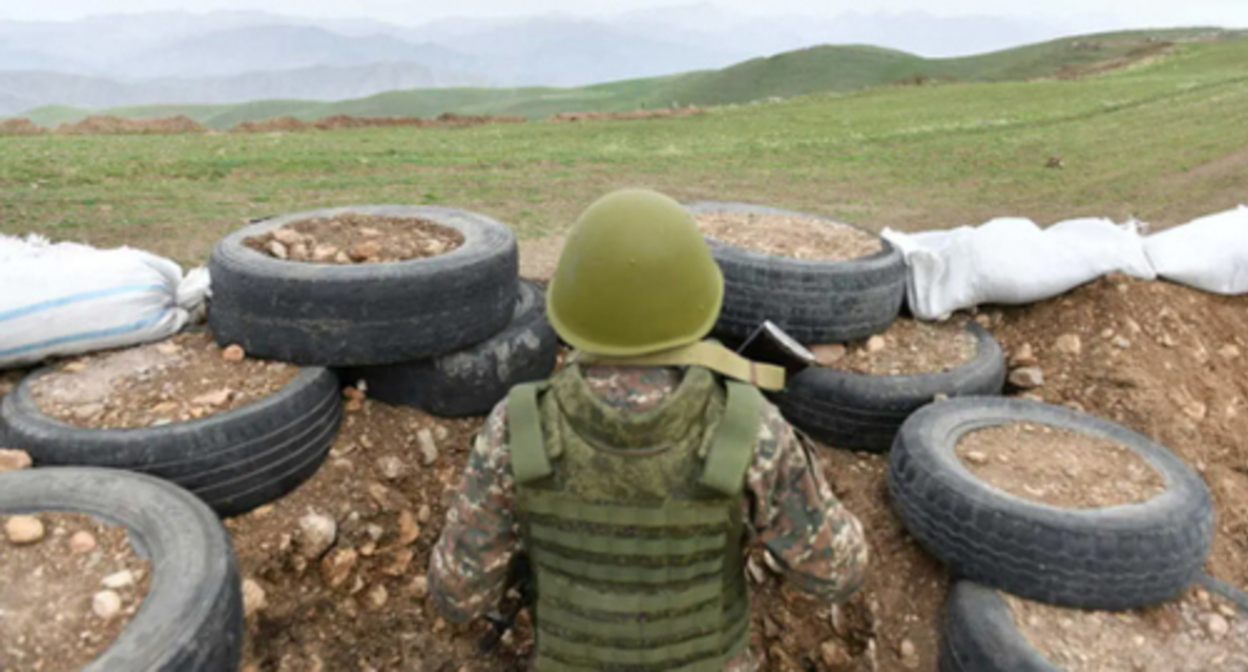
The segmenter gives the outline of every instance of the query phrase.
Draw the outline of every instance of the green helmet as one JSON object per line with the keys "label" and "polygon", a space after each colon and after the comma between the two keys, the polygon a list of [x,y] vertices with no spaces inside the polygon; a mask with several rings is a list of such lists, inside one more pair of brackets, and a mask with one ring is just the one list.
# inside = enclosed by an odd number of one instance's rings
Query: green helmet
{"label": "green helmet", "polygon": [[620,357],[642,355],[696,343],[708,335],[720,313],[724,289],[723,278],[700,231],[684,207],[667,196],[649,190],[631,189],[608,194],[589,207],[571,230],[548,292],[547,311],[552,327],[568,344],[590,353]]}

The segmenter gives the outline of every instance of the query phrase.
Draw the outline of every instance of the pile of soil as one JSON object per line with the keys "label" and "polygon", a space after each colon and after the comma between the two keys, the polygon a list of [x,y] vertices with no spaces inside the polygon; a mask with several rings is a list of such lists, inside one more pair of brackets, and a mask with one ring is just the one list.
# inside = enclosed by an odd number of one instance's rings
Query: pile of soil
{"label": "pile of soil", "polygon": [[[1248,352],[1248,298],[1212,295],[1164,282],[1145,282],[1115,277],[1097,281],[1064,296],[1029,307],[1010,308],[995,315],[993,334],[1009,353],[1030,346],[1044,375],[1044,385],[1027,393],[1041,401],[1066,405],[1109,419],[1156,440],[1198,471],[1209,486],[1217,512],[1213,552],[1207,568],[1213,576],[1248,591],[1248,444],[1242,438],[1248,434],[1248,377],[1244,376]],[[1068,345],[1058,348],[1059,337]],[[1079,348],[1069,347],[1077,339]]]}
{"label": "pile of soil", "polygon": [[956,447],[957,456],[977,477],[994,486],[1018,497],[1067,509],[1094,509],[1145,502],[1165,491],[1165,483],[1161,475],[1130,449],[1115,442],[1059,428],[1025,423],[1011,423],[978,430],[964,435]]}
{"label": "pile of soil", "polygon": [[[0,668],[8,672],[73,672],[81,669],[111,646],[136,613],[148,591],[150,580],[150,562],[140,559],[131,548],[125,528],[108,527],[85,515],[49,513],[31,517],[0,517],[0,577],[5,577],[0,599]],[[40,538],[15,544],[12,526],[34,526],[32,518],[39,523],[21,539]]]}
{"label": "pile of soil", "polygon": [[978,340],[967,331],[965,321],[957,320],[936,324],[907,319],[898,319],[884,333],[848,346],[834,345],[815,346],[812,350],[821,366],[849,372],[871,375],[910,375],[933,374],[952,370],[967,363],[975,357],[978,351]]}
{"label": "pile of soil", "polygon": [[[476,645],[490,628],[485,622],[458,629],[441,620],[427,596],[428,557],[443,527],[449,490],[456,484],[479,420],[439,421],[413,408],[393,407],[366,400],[352,390],[345,422],[325,466],[294,493],[268,506],[226,522],[244,575],[264,594],[261,607],[252,599],[243,672],[302,672],[337,670],[526,670],[520,659],[531,645],[531,635],[517,633],[507,637],[494,657],[479,656]],[[313,537],[305,532],[300,520],[310,516],[331,520],[336,534]]]}
{"label": "pile of soil", "polygon": [[465,240],[459,232],[426,220],[385,217],[348,213],[331,218],[320,218],[296,222],[258,237],[248,238],[244,244],[271,257],[285,260],[331,264],[389,263],[437,256],[451,252],[460,247]]}
{"label": "pile of soil", "polygon": [[309,124],[293,117],[286,116],[259,121],[241,122],[231,129],[231,133],[277,133],[306,131],[312,129]]}
{"label": "pile of soil", "polygon": [[125,119],[109,116],[92,116],[80,122],[60,125],[55,129],[56,133],[68,135],[120,135],[124,134],[153,135],[164,135],[204,133],[208,130],[198,123],[184,116],[179,116],[170,118],[145,120]]}
{"label": "pile of soil", "polygon": [[41,128],[28,119],[14,119],[0,120],[0,135],[34,135],[46,132]]}
{"label": "pile of soil", "polygon": [[804,260],[832,262],[847,261],[873,255],[883,250],[882,240],[873,234],[849,226],[812,218],[727,212],[698,214],[694,219],[706,236],[731,245],[771,255]]}
{"label": "pile of soil", "polygon": [[204,333],[177,335],[164,342],[124,350],[86,356],[62,364],[32,383],[32,397],[43,413],[74,426],[95,429],[134,429],[194,420],[237,409],[270,396],[290,382],[300,372],[296,366],[245,358],[235,362]]}
{"label": "pile of soil", "polygon": [[549,122],[560,123],[570,123],[588,121],[615,120],[641,120],[679,118],[702,115],[708,113],[705,109],[697,107],[651,110],[637,110],[633,111],[608,113],[600,112],[570,112],[558,114],[548,119]]}
{"label": "pile of soil", "polygon": [[1002,595],[1010,607],[1015,623],[1026,639],[1052,663],[1069,672],[1136,672],[1142,670],[1165,670],[1169,672],[1204,672],[1210,670],[1248,670],[1248,619],[1237,613],[1230,603],[1196,588],[1177,600],[1152,608],[1116,613],[1064,609],[1027,601],[1010,595]]}
{"label": "pile of soil", "polygon": [[336,115],[312,122],[305,122],[290,116],[260,121],[242,122],[231,129],[231,133],[257,133],[298,132],[318,130],[344,130],[366,128],[383,128],[400,127],[423,128],[464,128],[495,124],[525,123],[526,119],[518,117],[472,115],[459,115],[451,113],[445,113],[432,119],[414,117],[392,117],[364,118],[345,115]]}

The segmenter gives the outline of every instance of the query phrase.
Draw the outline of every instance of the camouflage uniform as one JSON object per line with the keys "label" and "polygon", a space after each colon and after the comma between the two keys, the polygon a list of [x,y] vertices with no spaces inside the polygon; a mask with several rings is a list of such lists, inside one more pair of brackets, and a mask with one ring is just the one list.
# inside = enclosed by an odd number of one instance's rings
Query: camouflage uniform
{"label": "camouflage uniform", "polygon": [[[762,424],[753,462],[747,472],[745,521],[791,583],[805,592],[832,603],[845,600],[863,584],[868,553],[860,522],[835,499],[812,457],[774,406],[764,403]],[[515,554],[522,550],[517,522],[513,512],[516,487],[510,464],[505,403],[492,412],[475,443],[448,514],[445,530],[432,555],[429,577],[431,593],[440,611],[453,622],[466,622],[496,608],[505,592],[509,566]],[[640,412],[655,407],[680,384],[681,373],[673,368],[587,368],[584,376],[593,391],[613,406]],[[733,672],[752,669],[747,655],[740,657],[725,668]]]}

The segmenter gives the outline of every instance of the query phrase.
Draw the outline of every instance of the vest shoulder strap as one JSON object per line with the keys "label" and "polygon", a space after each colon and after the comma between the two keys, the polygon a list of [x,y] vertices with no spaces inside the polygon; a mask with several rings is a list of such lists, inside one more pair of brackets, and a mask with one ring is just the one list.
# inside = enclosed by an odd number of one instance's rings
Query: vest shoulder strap
{"label": "vest shoulder strap", "polygon": [[752,386],[727,380],[727,397],[725,410],[713,437],[700,480],[702,485],[725,495],[736,496],[742,492],[747,471],[753,459],[761,425],[762,396],[758,389]]}
{"label": "vest shoulder strap", "polygon": [[553,472],[543,439],[538,399],[538,395],[546,386],[542,383],[516,385],[509,393],[507,404],[509,439],[508,443],[513,471],[517,484],[524,485],[548,476]]}

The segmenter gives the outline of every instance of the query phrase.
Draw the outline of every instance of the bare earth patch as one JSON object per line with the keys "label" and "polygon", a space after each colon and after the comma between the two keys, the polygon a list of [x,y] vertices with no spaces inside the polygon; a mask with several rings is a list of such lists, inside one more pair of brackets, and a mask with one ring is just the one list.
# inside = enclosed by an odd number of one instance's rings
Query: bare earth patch
{"label": "bare earth patch", "polygon": [[1227,602],[1200,589],[1194,589],[1179,599],[1151,608],[1118,613],[1094,612],[1059,608],[1027,601],[1010,595],[1003,595],[1012,612],[1015,623],[1026,639],[1052,663],[1069,672],[1137,672],[1142,670],[1176,672],[1200,672],[1216,670],[1248,670],[1248,621]]}
{"label": "bare earth patch", "polygon": [[847,261],[879,253],[884,248],[881,239],[874,235],[849,226],[812,218],[742,213],[717,212],[696,215],[695,220],[706,236],[731,245],[767,254],[811,261]]}
{"label": "bare earth patch", "polygon": [[820,365],[838,370],[869,375],[910,375],[933,374],[952,370],[969,362],[976,356],[978,349],[977,339],[965,329],[965,322],[958,321],[936,324],[900,318],[884,333],[863,341],[847,345],[823,345],[812,348]]}
{"label": "bare earth patch", "polygon": [[455,250],[464,243],[463,236],[457,231],[423,219],[382,217],[350,213],[330,218],[317,218],[294,223],[260,236],[247,239],[244,244],[271,257],[284,260],[330,264],[388,263],[439,256]]}
{"label": "bare earth patch", "polygon": [[90,429],[134,429],[194,420],[237,409],[271,396],[291,381],[299,372],[299,368],[288,364],[250,359],[231,361],[206,333],[178,335],[166,341],[125,350],[86,356],[60,365],[55,371],[36,380],[31,386],[34,400],[42,412],[67,424]]}
{"label": "bare earth patch", "polygon": [[[80,669],[110,647],[136,613],[150,586],[150,562],[140,559],[131,548],[125,528],[109,527],[85,515],[56,513],[25,517],[0,517],[5,533],[0,533],[0,618],[0,668],[8,672],[73,672]],[[40,539],[20,544],[13,543],[13,530],[28,525],[33,517],[44,530]]]}
{"label": "bare earth patch", "polygon": [[1075,509],[1095,509],[1143,502],[1164,492],[1164,481],[1156,471],[1132,451],[1118,443],[1063,429],[1025,423],[1013,423],[974,431],[962,437],[956,448],[957,455],[977,477],[998,488],[1016,496],[1054,506]]}

